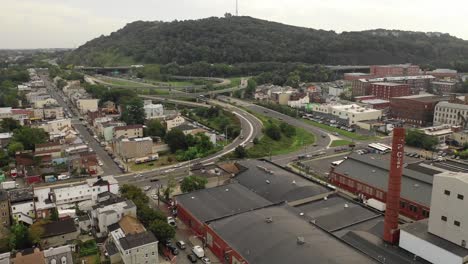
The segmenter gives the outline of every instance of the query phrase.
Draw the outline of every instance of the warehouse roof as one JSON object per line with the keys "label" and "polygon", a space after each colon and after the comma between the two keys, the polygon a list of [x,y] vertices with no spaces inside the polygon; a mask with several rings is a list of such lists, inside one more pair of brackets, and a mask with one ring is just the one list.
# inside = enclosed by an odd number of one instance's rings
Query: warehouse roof
{"label": "warehouse roof", "polygon": [[215,232],[234,250],[238,253],[249,263],[263,264],[278,263],[286,263],[295,264],[310,263],[312,259],[314,263],[376,263],[375,261],[342,242],[328,233],[317,228],[308,222],[309,218],[299,216],[297,210],[285,204],[282,204],[251,211],[214,221],[209,224],[211,228]]}
{"label": "warehouse roof", "polygon": [[[385,161],[376,159],[371,159],[365,155],[359,155],[354,153],[341,163],[341,164],[335,168],[335,172],[341,174],[385,191],[388,189],[388,185],[389,161]],[[428,207],[430,206],[432,190],[433,175],[426,174],[411,169],[405,168],[403,171],[401,190],[401,197]]]}
{"label": "warehouse roof", "polygon": [[246,160],[239,163],[248,169],[238,174],[235,178],[239,183],[268,200],[274,203],[285,201],[291,202],[311,197],[329,192],[327,188],[314,183],[298,175],[266,161],[252,160]]}
{"label": "warehouse roof", "polygon": [[270,205],[271,203],[262,197],[250,191],[245,187],[236,183],[225,185],[196,191],[176,196],[175,198],[178,204],[189,210],[191,214],[199,220],[203,222],[254,209]]}

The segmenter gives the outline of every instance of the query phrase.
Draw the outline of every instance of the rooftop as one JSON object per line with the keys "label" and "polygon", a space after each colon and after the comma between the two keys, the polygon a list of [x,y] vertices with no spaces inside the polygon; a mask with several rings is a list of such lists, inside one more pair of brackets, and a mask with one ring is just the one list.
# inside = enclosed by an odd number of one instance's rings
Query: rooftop
{"label": "rooftop", "polygon": [[149,231],[143,231],[145,232],[139,233],[126,235],[125,237],[119,239],[119,242],[124,250],[126,250],[141,246],[143,245],[157,242],[157,240],[153,233]]}
{"label": "rooftop", "polygon": [[75,224],[73,219],[70,218],[65,220],[48,223],[43,225],[44,232],[42,236],[40,237],[44,238],[56,236],[75,232],[77,231]]}
{"label": "rooftop", "polygon": [[455,109],[468,110],[468,105],[464,104],[455,103],[451,103],[446,101],[441,101],[443,102],[439,102],[436,106],[438,107],[442,107],[446,108]]}
{"label": "rooftop", "polygon": [[403,86],[403,85],[406,86],[406,84],[399,83],[387,82],[375,82],[371,84],[374,84],[372,85],[388,86],[392,87]]}
{"label": "rooftop", "polygon": [[270,205],[271,203],[262,197],[250,191],[245,187],[237,183],[234,183],[212,188],[204,189],[176,196],[175,199],[179,205],[181,205],[199,220],[204,222],[223,217]]}
{"label": "rooftop", "polygon": [[122,217],[122,218],[118,223],[123,232],[127,235],[130,234],[136,234],[144,232],[146,230],[139,220],[131,216],[125,215],[127,216]]}
{"label": "rooftop", "polygon": [[412,95],[408,96],[397,97],[391,98],[391,100],[396,99],[403,99],[421,102],[438,102],[442,100],[448,100],[448,97],[441,96],[430,94],[423,93],[423,94]]}
{"label": "rooftop", "polygon": [[324,194],[330,191],[326,188],[310,181],[297,174],[291,172],[266,161],[254,160],[244,160],[238,163],[247,169],[237,175],[234,179],[240,184],[246,187],[269,201],[274,203],[286,201],[290,202],[312,197],[317,195]]}
{"label": "rooftop", "polygon": [[[353,153],[339,165],[334,168],[335,172],[360,181],[384,191],[388,190],[388,175],[390,162],[387,160],[380,160],[376,158],[372,159],[366,155],[360,155]],[[403,171],[401,190],[401,197],[428,207],[430,206],[432,190],[433,175],[426,174],[406,167]]]}
{"label": "rooftop", "polygon": [[142,138],[124,138],[123,137],[122,142],[136,142],[151,141],[152,143],[152,139],[149,137],[144,137]]}
{"label": "rooftop", "polygon": [[[312,259],[316,263],[377,263],[370,258],[341,242],[331,235],[309,223],[307,217],[300,217],[297,211],[293,208],[285,204],[281,204],[247,212],[211,222],[209,225],[214,231],[249,263],[261,264],[280,263],[300,264],[310,263]],[[304,240],[302,244],[297,241]]]}
{"label": "rooftop", "polygon": [[376,99],[369,99],[367,100],[363,100],[360,102],[367,104],[378,104],[389,103],[389,101],[388,100]]}
{"label": "rooftop", "polygon": [[114,127],[114,131],[122,130],[135,129],[143,129],[143,125],[135,124],[137,125],[130,125],[122,126]]}
{"label": "rooftop", "polygon": [[428,220],[424,219],[404,226],[400,230],[405,231],[412,235],[417,237],[430,243],[436,246],[446,250],[458,256],[463,257],[468,256],[468,249],[464,248],[445,239],[439,237],[428,232]]}
{"label": "rooftop", "polygon": [[21,250],[23,251],[17,253],[15,258],[14,259],[13,263],[18,264],[45,264],[44,256],[43,252],[41,252],[39,248],[34,248],[36,249],[29,249]]}
{"label": "rooftop", "polygon": [[5,133],[0,133],[0,139],[10,139],[13,135],[13,133],[9,133],[7,132]]}
{"label": "rooftop", "polygon": [[32,201],[34,197],[33,194],[32,190],[28,188],[23,188],[25,189],[20,189],[12,190],[8,192],[10,198],[10,202],[12,203],[16,203],[28,201]]}

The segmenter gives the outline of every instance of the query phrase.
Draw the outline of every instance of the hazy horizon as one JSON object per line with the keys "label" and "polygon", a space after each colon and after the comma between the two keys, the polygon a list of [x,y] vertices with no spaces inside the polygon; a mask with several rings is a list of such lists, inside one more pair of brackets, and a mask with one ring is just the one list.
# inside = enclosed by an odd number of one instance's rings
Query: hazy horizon
{"label": "hazy horizon", "polygon": [[[196,0],[174,0],[170,2],[158,0],[121,1],[101,1],[43,0],[39,3],[31,0],[7,0],[2,6],[0,35],[5,36],[0,44],[0,49],[75,48],[94,38],[111,33],[136,20],[151,21],[166,21],[198,19],[214,16],[220,17],[227,13],[235,14],[235,0]],[[446,33],[468,41],[468,28],[461,26],[459,22],[465,19],[464,10],[468,10],[468,3],[461,0],[449,0],[444,2],[445,7],[456,6],[449,14],[441,8],[440,1],[422,1],[384,0],[380,1],[366,0],[333,0],[323,1],[291,0],[287,1],[277,0],[239,0],[239,15],[253,17],[295,26],[335,31],[339,33],[346,31],[357,31],[379,29]]]}

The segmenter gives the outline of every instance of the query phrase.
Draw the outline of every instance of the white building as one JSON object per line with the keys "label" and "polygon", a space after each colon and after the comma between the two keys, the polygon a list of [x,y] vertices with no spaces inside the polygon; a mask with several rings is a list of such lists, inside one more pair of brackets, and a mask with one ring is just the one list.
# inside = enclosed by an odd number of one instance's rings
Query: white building
{"label": "white building", "polygon": [[304,108],[310,101],[308,94],[303,96],[291,96],[291,97],[287,104],[291,107],[294,108]]}
{"label": "white building", "polygon": [[180,115],[177,115],[177,116],[171,119],[169,119],[165,120],[166,124],[166,128],[168,132],[169,131],[175,127],[179,126],[185,122],[185,118]]}
{"label": "white building", "polygon": [[0,119],[9,118],[13,117],[12,116],[12,108],[10,107],[4,107],[0,108]]}
{"label": "white building", "polygon": [[439,102],[436,106],[434,111],[434,115],[433,124],[436,125],[448,124],[449,125],[465,125],[468,120],[468,105],[466,104],[452,103],[443,101],[445,102]]}
{"label": "white building", "polygon": [[425,219],[402,227],[400,231],[400,239],[399,246],[417,256],[435,264],[460,264],[467,263],[468,259],[468,248],[467,244],[468,236],[468,217],[466,213],[468,209],[465,198],[466,196],[468,200],[468,174],[456,172],[444,172],[434,176],[431,200],[431,209],[429,220]]}
{"label": "white building", "polygon": [[339,96],[346,91],[344,89],[343,87],[338,87],[332,86],[330,87],[329,88],[329,96],[334,96],[338,97]]}
{"label": "white building", "polygon": [[45,98],[47,99],[39,100],[35,101],[33,107],[36,108],[43,108],[48,105],[55,106],[53,105],[58,105],[58,101],[53,98]]}
{"label": "white building", "polygon": [[[120,225],[115,229],[109,229],[111,241],[107,243],[114,243],[121,260],[125,264],[139,264],[146,263],[157,264],[159,263],[158,250],[158,241],[152,232],[145,230],[143,226],[140,228],[132,230],[126,227]],[[110,256],[112,260],[114,256]]]}
{"label": "white building", "polygon": [[81,114],[85,114],[89,112],[93,112],[98,110],[98,105],[99,99],[92,99],[88,98],[86,99],[80,99],[76,100],[76,105],[79,110]]}
{"label": "white building", "polygon": [[431,136],[437,139],[440,145],[441,144],[445,144],[446,141],[451,138],[451,137],[453,133],[452,126],[450,125],[438,125],[440,126],[436,126],[419,129],[427,135]]}
{"label": "white building", "polygon": [[350,105],[335,105],[331,106],[331,114],[332,114],[342,119],[347,119],[350,125],[359,125],[358,122],[361,121],[376,120],[382,117],[382,110],[364,108],[356,104],[352,104]]}
{"label": "white building", "polygon": [[162,104],[153,104],[151,100],[144,100],[144,107],[145,115],[146,119],[163,118],[164,116],[164,109]]}
{"label": "white building", "polygon": [[34,127],[40,128],[44,130],[45,132],[50,133],[59,133],[66,127],[70,127],[71,129],[71,119],[61,119],[57,120],[54,120],[38,124],[35,124]]}
{"label": "white building", "polygon": [[93,208],[91,212],[92,221],[91,222],[94,227],[95,227],[97,236],[100,237],[107,235],[108,227],[113,224],[118,223],[124,216],[128,216],[137,217],[136,212],[136,208],[135,204],[131,201],[127,200],[123,198],[110,193],[103,193],[98,195],[100,200]]}
{"label": "white building", "polygon": [[28,188],[21,189],[13,190],[8,192],[10,203],[10,211],[13,219],[19,222],[23,222],[29,225],[32,224],[35,218],[34,201],[34,196],[32,190]]}

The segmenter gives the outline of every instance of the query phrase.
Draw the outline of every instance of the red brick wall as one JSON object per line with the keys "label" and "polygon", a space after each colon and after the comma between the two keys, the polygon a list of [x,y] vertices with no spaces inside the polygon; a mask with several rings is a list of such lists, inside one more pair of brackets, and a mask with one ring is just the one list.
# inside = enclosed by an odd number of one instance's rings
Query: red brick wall
{"label": "red brick wall", "polygon": [[207,225],[206,226],[206,230],[207,234],[210,234],[212,238],[212,245],[207,245],[218,258],[222,263],[226,263],[225,258],[226,254],[227,255],[229,256],[229,260],[227,263],[231,264],[230,263],[234,262],[232,261],[233,255],[239,262],[243,262],[247,264],[248,262],[241,257],[241,255],[234,250],[213,230]]}
{"label": "red brick wall", "polygon": [[407,96],[411,94],[410,88],[409,85],[405,84],[400,84],[395,86],[391,86],[383,84],[373,83],[375,84],[371,84],[370,91],[370,93],[381,99],[388,100],[391,98],[396,97]]}
{"label": "red brick wall", "polygon": [[435,105],[439,102],[422,102],[414,100],[394,98],[390,98],[390,117],[404,121],[408,124],[419,126],[427,126],[432,124]]}
{"label": "red brick wall", "polygon": [[201,237],[205,237],[205,224],[199,221],[191,214],[181,205],[179,204],[177,207],[177,217],[182,221],[189,227],[190,227],[195,234]]}
{"label": "red brick wall", "polygon": [[[347,176],[336,173],[332,171],[330,174],[330,182],[334,185],[338,187],[348,191],[356,195],[361,194],[365,195],[366,199],[373,198],[385,203],[386,201],[386,191],[374,187],[356,180]],[[400,214],[415,220],[420,220],[426,218],[428,218],[429,208],[412,201],[402,198],[400,198],[400,207],[399,212]]]}

